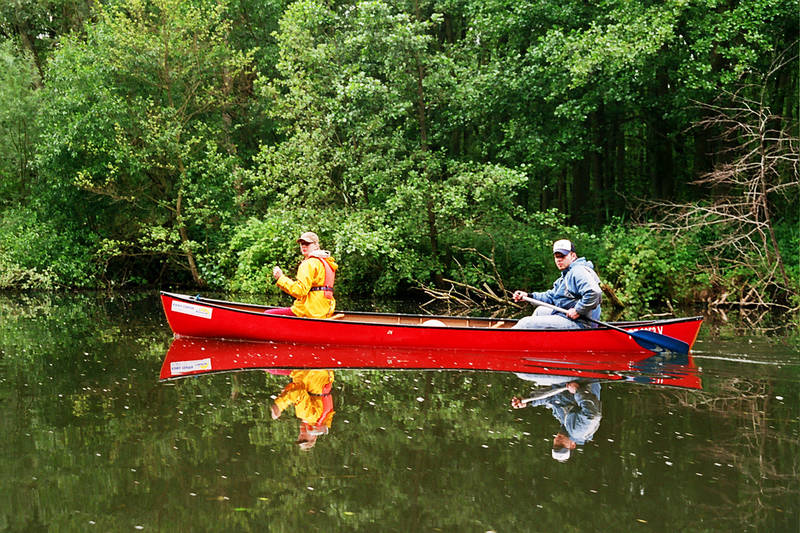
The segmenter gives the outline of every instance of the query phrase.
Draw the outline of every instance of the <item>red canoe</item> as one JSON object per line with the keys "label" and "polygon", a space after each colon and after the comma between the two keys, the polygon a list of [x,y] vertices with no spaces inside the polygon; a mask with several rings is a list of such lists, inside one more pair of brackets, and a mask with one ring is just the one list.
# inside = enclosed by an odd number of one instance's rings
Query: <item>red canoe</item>
{"label": "red canoe", "polygon": [[[604,327],[576,330],[541,330],[511,329],[517,320],[504,319],[353,312],[341,312],[328,319],[314,319],[263,314],[270,307],[162,292],[161,297],[167,320],[176,338],[188,337],[252,341],[273,341],[333,345],[505,351],[544,353],[598,353],[653,354],[623,332]],[[621,322],[612,324],[628,331],[650,331],[685,342],[691,349],[702,322],[702,316],[655,321]]]}
{"label": "red canoe", "polygon": [[559,376],[571,379],[601,379],[605,381],[623,381],[697,389],[701,388],[700,375],[691,356],[676,354],[668,354],[563,352],[550,354],[507,351],[401,348],[370,346],[315,345],[295,343],[258,342],[179,338],[173,341],[162,364],[160,379],[165,380],[212,373],[260,369],[336,369],[433,370],[460,370],[514,372],[523,377]]}

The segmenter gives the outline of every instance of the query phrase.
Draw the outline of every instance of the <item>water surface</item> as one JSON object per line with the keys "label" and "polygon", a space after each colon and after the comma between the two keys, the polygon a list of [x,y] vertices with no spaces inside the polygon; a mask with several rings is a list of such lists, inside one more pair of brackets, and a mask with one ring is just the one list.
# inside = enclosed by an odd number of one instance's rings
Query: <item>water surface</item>
{"label": "water surface", "polygon": [[702,388],[665,387],[632,380],[601,385],[602,418],[591,440],[577,447],[567,462],[554,461],[550,449],[560,424],[545,406],[512,410],[510,397],[528,395],[539,386],[511,372],[336,369],[332,392],[335,410],[329,430],[304,452],[297,444],[301,423],[291,406],[275,421],[269,409],[290,378],[258,370],[211,374],[159,382],[159,373],[172,338],[154,293],[134,295],[2,295],[0,303],[0,531],[408,531],[509,532],[534,531],[797,531],[800,526],[800,353],[790,342],[760,337],[719,337],[716,328],[704,326],[694,356]]}

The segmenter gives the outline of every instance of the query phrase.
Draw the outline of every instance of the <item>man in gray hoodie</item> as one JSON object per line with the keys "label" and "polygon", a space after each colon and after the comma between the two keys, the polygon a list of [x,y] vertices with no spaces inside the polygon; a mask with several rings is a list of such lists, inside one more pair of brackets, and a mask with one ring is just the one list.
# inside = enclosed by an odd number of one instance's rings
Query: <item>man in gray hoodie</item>
{"label": "man in gray hoodie", "polygon": [[[598,429],[602,418],[602,408],[600,400],[601,386],[599,382],[592,382],[577,380],[566,383],[566,390],[555,395],[531,401],[515,397],[511,399],[511,406],[517,410],[528,405],[532,407],[542,405],[548,407],[554,416],[560,423],[560,428],[553,441],[552,450],[552,458],[560,462],[564,462],[569,459],[571,453],[578,445],[582,445],[591,440]],[[552,388],[560,388],[555,383]]]}
{"label": "man in gray hoodie", "polygon": [[555,242],[553,246],[553,254],[556,267],[561,271],[561,275],[554,283],[552,289],[545,292],[537,292],[529,293],[519,290],[513,294],[514,301],[521,301],[526,296],[567,310],[566,315],[542,306],[538,307],[532,316],[522,318],[514,327],[529,329],[579,329],[588,326],[578,320],[582,315],[596,320],[600,319],[602,291],[599,278],[595,272],[593,264],[582,257],[577,256],[574,245],[571,241],[563,239]]}

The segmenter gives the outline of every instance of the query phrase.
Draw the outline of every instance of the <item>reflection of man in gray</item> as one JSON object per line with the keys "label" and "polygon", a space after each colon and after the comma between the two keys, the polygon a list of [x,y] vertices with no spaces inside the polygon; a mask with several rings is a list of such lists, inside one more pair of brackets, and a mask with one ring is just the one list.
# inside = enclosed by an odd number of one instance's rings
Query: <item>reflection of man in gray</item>
{"label": "reflection of man in gray", "polygon": [[553,442],[552,457],[557,460],[563,462],[569,459],[571,452],[578,445],[582,445],[591,440],[598,428],[602,417],[600,397],[600,382],[591,382],[572,381],[561,385],[553,384],[551,389],[566,388],[561,392],[538,399],[522,399],[517,397],[511,398],[511,406],[516,409],[529,405],[533,406],[544,405],[551,409],[553,416],[560,422],[561,426]]}

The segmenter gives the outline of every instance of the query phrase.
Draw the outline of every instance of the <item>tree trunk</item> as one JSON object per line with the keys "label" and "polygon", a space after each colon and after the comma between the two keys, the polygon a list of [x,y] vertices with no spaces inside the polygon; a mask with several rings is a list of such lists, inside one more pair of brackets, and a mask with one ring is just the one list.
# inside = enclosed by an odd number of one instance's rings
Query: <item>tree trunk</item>
{"label": "tree trunk", "polygon": [[[188,264],[190,272],[195,283],[201,287],[205,287],[206,283],[201,277],[197,268],[195,259],[189,245],[190,241],[186,227],[183,221],[182,210],[182,204],[183,194],[179,187],[178,195],[176,201],[175,218],[181,241]],[[178,159],[178,168],[181,182],[185,179],[185,168],[180,157]]]}
{"label": "tree trunk", "polygon": [[766,145],[767,141],[767,121],[770,117],[762,115],[759,127],[759,135],[760,139],[759,152],[760,161],[759,167],[758,184],[760,196],[759,201],[769,238],[769,245],[765,244],[765,249],[771,246],[774,260],[781,274],[785,286],[790,288],[790,283],[783,262],[775,234],[770,212],[767,189],[767,170],[768,166]]}
{"label": "tree trunk", "polygon": [[593,221],[600,222],[600,214],[603,208],[605,193],[604,189],[603,154],[600,150],[604,148],[604,140],[602,132],[604,128],[603,111],[602,103],[598,110],[592,113],[590,117],[593,145],[589,155],[591,172],[590,181],[590,189],[585,210],[585,214]]}
{"label": "tree trunk", "polygon": [[670,126],[663,117],[663,108],[660,104],[669,93],[667,76],[664,72],[658,72],[654,92],[654,101],[656,102],[650,112],[648,142],[650,148],[649,153],[650,157],[648,163],[651,168],[651,175],[653,179],[653,188],[656,198],[669,199],[674,196],[675,188],[674,165],[673,157],[672,140],[666,136],[671,131]]}
{"label": "tree trunk", "polygon": [[43,87],[44,74],[40,58],[30,38],[25,31],[24,28],[19,28],[19,34],[22,45],[24,49],[30,52],[38,73],[38,77],[33,77],[32,81],[35,88],[39,89]]}
{"label": "tree trunk", "polygon": [[674,194],[674,167],[672,143],[663,133],[668,130],[664,120],[655,117],[648,127],[648,164],[654,193],[657,198],[666,199],[672,198]]}
{"label": "tree trunk", "polygon": [[193,254],[189,248],[189,242],[188,233],[182,219],[181,213],[182,205],[182,193],[179,192],[176,205],[176,218],[181,242],[184,247],[184,252],[188,262],[190,272],[194,281],[198,286],[203,287],[207,284],[205,282],[201,277],[197,268]]}
{"label": "tree trunk", "polygon": [[568,177],[568,170],[565,166],[558,175],[556,203],[555,207],[562,212],[566,212],[568,203],[567,183]]}
{"label": "tree trunk", "polygon": [[589,166],[586,156],[585,158],[573,164],[572,195],[571,217],[570,218],[571,223],[576,224],[583,222],[590,222],[589,217],[587,216],[589,184]]}
{"label": "tree trunk", "polygon": [[613,211],[615,215],[620,213],[623,207],[618,189],[626,180],[626,145],[625,132],[619,116],[614,122],[616,143],[615,164],[615,171],[611,176],[609,182],[609,189],[613,195],[612,199]]}
{"label": "tree trunk", "polygon": [[[429,147],[426,118],[426,111],[424,87],[425,70],[420,57],[417,55],[415,68],[416,82],[416,91],[417,99],[416,106],[417,118],[420,135],[420,149],[423,154],[427,155]],[[433,258],[437,260],[439,252],[438,233],[435,213],[433,201],[433,187],[431,186],[426,205],[428,229],[428,234]],[[421,20],[418,1],[414,2],[417,19]],[[426,177],[429,181],[433,179],[429,174],[428,168],[424,169]],[[441,279],[441,273],[437,276]]]}

